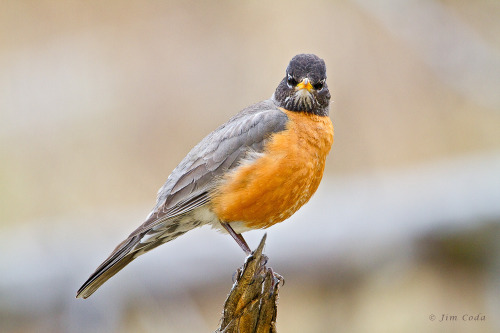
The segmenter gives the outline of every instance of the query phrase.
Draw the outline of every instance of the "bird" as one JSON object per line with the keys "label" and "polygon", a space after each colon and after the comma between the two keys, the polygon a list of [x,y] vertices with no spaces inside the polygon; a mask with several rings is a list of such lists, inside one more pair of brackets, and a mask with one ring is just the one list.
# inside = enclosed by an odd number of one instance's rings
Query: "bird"
{"label": "bird", "polygon": [[327,83],[326,66],[324,60],[313,54],[298,54],[292,58],[287,67],[283,78],[270,98],[245,108],[212,132],[193,148],[172,172],[158,192],[156,205],[143,223],[115,248],[109,256],[90,276],[77,292],[77,298],[88,298],[106,281],[139,256],[202,225],[210,225],[215,229],[229,234],[247,255],[252,253],[242,234],[246,231],[267,228],[287,219],[309,200],[318,188],[323,175],[326,160],[333,143],[333,125],[329,115],[330,94]]}

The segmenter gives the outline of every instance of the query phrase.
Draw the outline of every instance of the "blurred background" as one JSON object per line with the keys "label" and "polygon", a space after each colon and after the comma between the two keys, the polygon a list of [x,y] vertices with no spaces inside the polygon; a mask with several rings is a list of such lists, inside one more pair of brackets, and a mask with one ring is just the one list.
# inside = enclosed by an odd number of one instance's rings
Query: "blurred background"
{"label": "blurred background", "polygon": [[[156,192],[174,167],[199,140],[244,107],[271,96],[293,55],[313,52],[326,60],[332,97],[331,115],[335,128],[335,140],[322,185],[310,202],[286,223],[269,228],[266,251],[270,265],[287,279],[280,291],[278,332],[500,332],[500,21],[499,0],[345,1],[95,1],[2,1],[0,13],[0,332],[210,332],[216,329],[233,274],[245,257],[232,239],[203,226],[133,262],[87,300],[75,299],[76,290],[121,240],[140,224],[154,205]],[[254,248],[265,231],[253,231],[244,236]]]}

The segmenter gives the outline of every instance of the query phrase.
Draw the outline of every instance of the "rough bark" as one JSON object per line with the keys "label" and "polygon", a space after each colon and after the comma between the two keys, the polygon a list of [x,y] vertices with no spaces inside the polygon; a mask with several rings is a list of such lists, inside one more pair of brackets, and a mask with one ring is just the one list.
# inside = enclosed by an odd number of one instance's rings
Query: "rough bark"
{"label": "rough bark", "polygon": [[273,272],[271,268],[266,267],[268,259],[262,252],[266,238],[265,234],[257,248],[252,254],[247,257],[243,266],[237,270],[234,284],[225,302],[220,326],[216,332],[221,333],[276,333],[276,319],[277,311],[278,291],[280,283],[283,279],[281,276]]}

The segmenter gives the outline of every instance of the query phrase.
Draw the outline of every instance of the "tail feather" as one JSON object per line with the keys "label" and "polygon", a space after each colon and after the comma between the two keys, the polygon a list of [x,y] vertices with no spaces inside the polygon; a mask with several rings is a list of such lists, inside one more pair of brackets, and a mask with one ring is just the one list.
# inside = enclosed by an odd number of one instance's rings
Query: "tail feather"
{"label": "tail feather", "polygon": [[134,252],[130,252],[140,239],[136,236],[126,240],[117,246],[115,250],[111,254],[95,271],[87,280],[78,291],[76,297],[79,298],[87,298],[93,294],[99,287],[137,257]]}
{"label": "tail feather", "polygon": [[167,226],[163,224],[145,231],[140,228],[132,233],[126,240],[119,244],[111,254],[95,271],[87,280],[78,291],[76,297],[85,299],[92,295],[98,288],[132,261],[139,256],[157,247],[178,237],[197,226],[197,223],[185,223],[184,227],[181,231],[177,220],[172,220]]}

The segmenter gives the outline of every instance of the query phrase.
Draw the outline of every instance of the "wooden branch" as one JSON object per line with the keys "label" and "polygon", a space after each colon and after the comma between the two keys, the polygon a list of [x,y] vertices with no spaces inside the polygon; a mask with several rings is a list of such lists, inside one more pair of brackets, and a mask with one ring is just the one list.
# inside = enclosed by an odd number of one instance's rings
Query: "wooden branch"
{"label": "wooden branch", "polygon": [[237,270],[234,284],[225,302],[220,326],[216,333],[276,333],[276,323],[278,292],[280,283],[283,279],[281,276],[273,272],[271,268],[267,268],[266,265],[268,258],[262,254],[263,249],[267,235],[265,234],[256,250],[246,258],[244,265]]}

